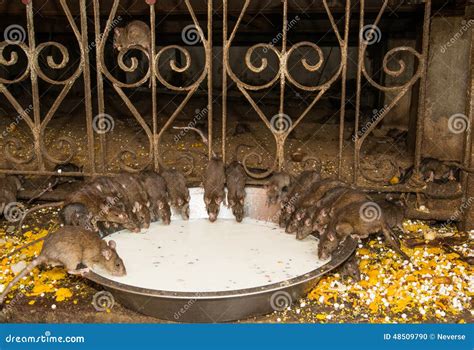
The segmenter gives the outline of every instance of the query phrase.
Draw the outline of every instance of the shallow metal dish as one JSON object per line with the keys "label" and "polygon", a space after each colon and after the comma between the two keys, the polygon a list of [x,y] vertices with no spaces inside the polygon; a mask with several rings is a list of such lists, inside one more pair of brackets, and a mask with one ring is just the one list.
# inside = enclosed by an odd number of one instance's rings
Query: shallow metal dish
{"label": "shallow metal dish", "polygon": [[[350,238],[345,240],[334,254],[330,262],[306,274],[281,282],[259,287],[221,292],[173,292],[142,288],[123,284],[108,279],[92,272],[85,277],[100,285],[113,294],[114,298],[126,307],[143,314],[166,320],[184,322],[218,322],[233,321],[272,312],[276,309],[282,309],[306,294],[315,286],[321,276],[343,263],[354,251],[357,245],[356,241]],[[246,213],[249,217],[261,220],[276,221],[278,208],[276,206],[268,208],[265,204],[265,191],[261,188],[247,188]],[[191,190],[191,196],[199,195],[199,189]]]}

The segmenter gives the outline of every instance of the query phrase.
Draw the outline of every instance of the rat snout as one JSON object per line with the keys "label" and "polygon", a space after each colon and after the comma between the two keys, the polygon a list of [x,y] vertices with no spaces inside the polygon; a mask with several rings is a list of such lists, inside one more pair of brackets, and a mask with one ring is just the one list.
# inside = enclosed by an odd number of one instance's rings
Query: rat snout
{"label": "rat snout", "polygon": [[209,213],[209,218],[210,222],[215,222],[217,219],[217,214],[215,213]]}
{"label": "rat snout", "polygon": [[318,256],[320,260],[325,260],[329,258],[329,256],[328,252],[327,252],[323,249],[319,249],[318,252]]}

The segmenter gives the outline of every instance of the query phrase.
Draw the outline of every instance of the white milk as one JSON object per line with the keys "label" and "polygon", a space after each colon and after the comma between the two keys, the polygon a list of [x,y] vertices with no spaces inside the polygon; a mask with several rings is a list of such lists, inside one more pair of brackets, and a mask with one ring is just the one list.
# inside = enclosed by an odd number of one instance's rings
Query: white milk
{"label": "white milk", "polygon": [[[215,223],[211,223],[205,218],[196,218],[186,221],[174,218],[169,226],[154,222],[146,232],[137,234],[126,231],[118,232],[106,238],[116,240],[117,250],[124,262],[128,273],[123,277],[106,276],[112,280],[128,285],[150,289],[179,292],[209,292],[226,291],[263,286],[287,280],[307,273],[325,264],[317,258],[318,240],[311,236],[302,241],[295,240],[295,235],[287,234],[274,223],[268,223],[247,218],[240,224],[232,219],[221,218],[230,216],[226,210]],[[202,198],[190,207],[203,207]]]}

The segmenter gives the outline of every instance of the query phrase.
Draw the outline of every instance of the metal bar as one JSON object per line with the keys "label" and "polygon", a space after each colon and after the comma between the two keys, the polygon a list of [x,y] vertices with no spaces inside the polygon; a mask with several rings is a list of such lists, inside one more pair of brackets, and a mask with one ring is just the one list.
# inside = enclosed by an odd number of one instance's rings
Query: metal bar
{"label": "metal bar", "polygon": [[422,149],[425,121],[425,110],[426,80],[429,52],[430,25],[431,7],[431,0],[426,0],[425,4],[423,28],[422,51],[422,59],[420,62],[422,72],[421,73],[419,95],[418,115],[416,127],[416,135],[415,152],[414,167],[415,173],[419,173],[419,169],[422,156]]}
{"label": "metal bar", "polygon": [[[213,150],[213,85],[213,44],[212,45],[213,38],[212,34],[213,20],[212,22],[213,14],[213,0],[208,0],[208,13],[207,38],[208,44],[205,48],[206,53],[204,54],[208,55],[207,68],[207,74],[208,96],[208,140],[209,144],[208,151],[208,156],[210,160]],[[222,144],[225,140],[223,137]]]}
{"label": "metal bar", "polygon": [[86,122],[88,145],[89,161],[91,172],[95,173],[95,155],[94,138],[92,124],[92,97],[91,90],[90,67],[88,44],[88,28],[87,24],[88,20],[87,15],[87,4],[86,0],[81,0],[80,4],[81,18],[81,34],[82,44],[80,48],[83,59],[82,61],[83,65],[82,69],[83,69],[85,104]]}
{"label": "metal bar", "polygon": [[152,119],[153,127],[152,125],[153,143],[153,152],[154,168],[157,172],[160,166],[159,162],[159,158],[157,155],[158,151],[158,147],[157,122],[157,99],[156,92],[157,88],[156,83],[156,78],[155,71],[157,62],[155,62],[156,43],[155,26],[156,15],[155,10],[155,3],[150,3],[150,18],[151,40],[151,57],[149,57],[149,61],[151,74],[150,79],[151,79],[152,99]]}
{"label": "metal bar", "polygon": [[[39,96],[38,79],[36,70],[33,66],[30,72],[33,104],[34,127],[32,131],[34,138],[34,142],[35,154],[39,170],[45,170],[43,158],[41,150],[40,134],[41,116]],[[28,59],[30,60],[36,60],[36,49],[35,34],[34,23],[33,2],[31,1],[26,4],[27,21],[28,41],[29,52]]]}
{"label": "metal bar", "polygon": [[227,45],[228,26],[227,9],[227,4],[225,0],[223,3],[223,21],[222,38],[223,42],[222,47],[222,101],[222,158],[225,164],[226,158],[226,145],[227,123],[227,90],[228,90],[226,65],[225,63],[228,59],[228,51],[224,49]]}
{"label": "metal bar", "polygon": [[[360,150],[358,142],[359,136],[360,105],[361,86],[362,66],[364,63],[364,51],[361,34],[359,35],[358,56],[357,70],[356,79],[356,106],[355,110],[354,133],[354,151],[353,174],[353,184],[356,184],[359,174]],[[365,5],[364,0],[360,0],[359,25],[359,32],[360,34],[364,25],[364,17]]]}
{"label": "metal bar", "polygon": [[344,137],[345,118],[346,92],[347,61],[349,29],[351,5],[350,0],[346,0],[345,16],[344,33],[344,44],[341,48],[342,71],[341,74],[341,100],[340,115],[339,138],[338,167],[338,178],[341,179],[342,159],[343,155]]}
{"label": "metal bar", "polygon": [[[103,115],[105,111],[104,98],[104,89],[103,78],[100,66],[101,63],[99,45],[100,47],[101,37],[100,14],[99,0],[93,0],[94,23],[95,33],[96,66],[97,86],[98,112],[99,116]],[[99,168],[102,172],[106,170],[106,163],[105,158],[107,150],[106,149],[106,141],[104,133],[99,133],[99,160],[100,164]]]}
{"label": "metal bar", "polygon": [[[467,94],[466,105],[466,115],[468,119],[468,127],[465,132],[464,150],[463,159],[463,165],[468,168],[471,167],[473,154],[472,153],[472,131],[474,119],[474,76],[473,72],[474,60],[474,32],[471,28],[470,35],[470,65]],[[474,175],[462,171],[461,181],[463,193],[463,203],[467,203],[470,198],[474,196]],[[467,209],[463,216],[462,229],[469,230],[474,227],[474,210],[472,206],[467,208]]]}

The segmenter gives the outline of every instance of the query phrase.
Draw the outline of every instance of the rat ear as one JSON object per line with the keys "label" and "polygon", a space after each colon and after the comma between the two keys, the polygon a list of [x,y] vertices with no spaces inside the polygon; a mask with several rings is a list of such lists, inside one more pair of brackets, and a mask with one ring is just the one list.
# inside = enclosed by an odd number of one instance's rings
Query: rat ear
{"label": "rat ear", "polygon": [[307,218],[304,223],[306,227],[307,225],[308,227],[311,226],[311,219],[309,218]]}
{"label": "rat ear", "polygon": [[330,232],[330,233],[327,234],[327,237],[329,241],[334,241],[335,239],[336,238],[334,234]]}
{"label": "rat ear", "polygon": [[211,203],[211,199],[209,197],[205,197],[204,200],[205,204],[208,205]]}
{"label": "rat ear", "polygon": [[241,198],[240,200],[240,204],[243,205],[244,205],[244,198]]}
{"label": "rat ear", "polygon": [[116,27],[114,30],[115,35],[118,36],[121,34],[121,28]]}
{"label": "rat ear", "polygon": [[115,250],[116,248],[116,242],[114,240],[110,240],[108,243],[108,245],[111,249]]}
{"label": "rat ear", "polygon": [[163,209],[164,207],[164,202],[162,201],[158,201],[158,207],[159,209]]}
{"label": "rat ear", "polygon": [[110,209],[110,207],[108,205],[102,204],[101,203],[100,207],[102,211],[106,214],[109,213]]}
{"label": "rat ear", "polygon": [[103,248],[101,251],[101,253],[107,261],[111,259],[112,257],[112,250],[109,248]]}
{"label": "rat ear", "polygon": [[343,223],[336,225],[336,232],[340,235],[349,235],[353,233],[353,227],[348,223]]}
{"label": "rat ear", "polygon": [[217,196],[215,200],[216,204],[221,204],[223,199],[221,196]]}
{"label": "rat ear", "polygon": [[178,198],[177,202],[179,206],[181,206],[185,203],[184,202],[182,198]]}

